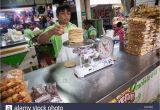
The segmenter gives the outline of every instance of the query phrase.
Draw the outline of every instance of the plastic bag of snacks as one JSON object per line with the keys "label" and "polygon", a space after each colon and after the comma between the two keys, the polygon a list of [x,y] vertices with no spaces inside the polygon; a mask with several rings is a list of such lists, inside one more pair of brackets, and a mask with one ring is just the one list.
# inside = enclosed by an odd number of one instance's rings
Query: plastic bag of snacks
{"label": "plastic bag of snacks", "polygon": [[45,85],[43,85],[41,84],[37,86],[32,88],[32,90],[31,95],[34,102],[39,103],[61,103],[63,102],[59,96],[58,95],[56,87],[56,83],[49,83]]}
{"label": "plastic bag of snacks", "polygon": [[20,80],[16,79],[6,79],[2,81],[0,81],[0,96],[1,102],[8,103],[28,103],[32,102],[29,92],[28,92],[26,84]]}
{"label": "plastic bag of snacks", "polygon": [[23,81],[24,79],[23,71],[19,69],[13,69],[15,70],[11,70],[6,73],[2,74],[2,78],[1,76],[2,80],[5,79],[3,80],[8,79],[17,79]]}
{"label": "plastic bag of snacks", "polygon": [[24,80],[23,73],[23,71],[19,69],[13,69],[15,70],[11,70],[6,73],[2,74],[0,78],[1,78],[0,83],[0,96],[1,102],[6,103],[28,103],[32,102],[30,95],[27,89],[27,86]]}

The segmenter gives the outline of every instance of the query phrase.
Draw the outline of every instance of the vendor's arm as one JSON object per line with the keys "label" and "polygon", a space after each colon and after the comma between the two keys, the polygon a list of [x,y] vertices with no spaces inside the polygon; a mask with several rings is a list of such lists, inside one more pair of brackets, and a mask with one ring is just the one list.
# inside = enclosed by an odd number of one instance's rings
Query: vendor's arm
{"label": "vendor's arm", "polygon": [[56,35],[62,35],[64,33],[64,29],[63,31],[62,27],[58,26],[53,26],[55,27],[51,26],[53,27],[48,27],[45,32],[44,32],[41,34],[40,35],[38,38],[38,43],[43,44],[49,43],[48,42],[51,36]]}

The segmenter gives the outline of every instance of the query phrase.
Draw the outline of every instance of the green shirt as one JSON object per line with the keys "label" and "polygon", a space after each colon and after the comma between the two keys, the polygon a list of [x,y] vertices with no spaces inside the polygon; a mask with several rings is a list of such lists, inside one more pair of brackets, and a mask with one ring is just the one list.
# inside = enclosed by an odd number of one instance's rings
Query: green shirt
{"label": "green shirt", "polygon": [[29,40],[28,43],[30,47],[32,44],[32,39],[34,36],[34,34],[32,30],[27,28],[24,30],[24,35],[25,33],[26,37],[28,37]]}
{"label": "green shirt", "polygon": [[90,36],[97,36],[97,32],[95,28],[92,26],[85,32],[87,32],[87,36],[90,40],[91,39]]}
{"label": "green shirt", "polygon": [[[53,56],[57,57],[61,49],[62,45],[62,40],[60,36],[56,35],[52,35],[50,39],[53,45],[53,47],[55,55]],[[69,22],[67,26],[65,28],[65,32],[69,32],[71,29],[72,28],[77,27],[77,26]],[[53,24],[53,25],[48,27],[48,28],[45,29],[45,32],[49,31],[50,29],[54,28],[54,27],[59,25],[59,23],[55,23],[57,24]]]}
{"label": "green shirt", "polygon": [[32,39],[34,36],[34,34],[32,30],[27,28],[27,29],[24,30],[24,33],[28,38]]}

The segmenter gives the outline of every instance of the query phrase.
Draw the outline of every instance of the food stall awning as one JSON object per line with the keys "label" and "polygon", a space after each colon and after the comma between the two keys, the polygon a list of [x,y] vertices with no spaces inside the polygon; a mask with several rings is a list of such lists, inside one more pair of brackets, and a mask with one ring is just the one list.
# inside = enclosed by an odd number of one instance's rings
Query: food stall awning
{"label": "food stall awning", "polygon": [[90,0],[90,5],[101,5],[104,4],[102,5],[107,4],[121,4],[121,0]]}

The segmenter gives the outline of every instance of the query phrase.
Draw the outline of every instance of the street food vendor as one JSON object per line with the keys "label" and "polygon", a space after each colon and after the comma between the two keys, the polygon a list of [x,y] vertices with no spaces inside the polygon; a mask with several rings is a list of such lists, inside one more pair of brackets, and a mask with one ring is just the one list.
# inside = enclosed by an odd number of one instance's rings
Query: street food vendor
{"label": "street food vendor", "polygon": [[52,45],[53,43],[54,53],[55,58],[56,56],[56,61],[57,63],[66,61],[71,59],[76,56],[75,55],[72,51],[71,49],[66,47],[66,48],[62,45],[64,41],[68,40],[68,33],[71,29],[72,28],[76,27],[76,25],[75,25],[70,22],[71,14],[70,7],[67,5],[62,5],[58,7],[57,6],[56,15],[57,13],[58,22],[47,28],[46,28],[44,32],[39,36],[38,41],[41,44],[45,44],[49,42],[51,39]]}
{"label": "street food vendor", "polygon": [[91,21],[89,20],[85,20],[83,21],[84,27],[85,31],[86,29],[85,36],[86,34],[85,38],[87,39],[90,39],[95,40],[97,35],[97,31],[96,30],[93,26]]}
{"label": "street food vendor", "polygon": [[28,42],[29,46],[32,46],[32,38],[34,38],[34,34],[32,30],[31,29],[31,24],[29,23],[25,23],[24,26],[24,35],[30,40]]}

